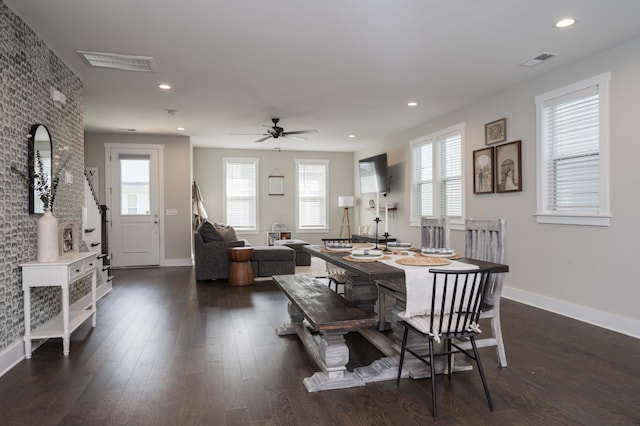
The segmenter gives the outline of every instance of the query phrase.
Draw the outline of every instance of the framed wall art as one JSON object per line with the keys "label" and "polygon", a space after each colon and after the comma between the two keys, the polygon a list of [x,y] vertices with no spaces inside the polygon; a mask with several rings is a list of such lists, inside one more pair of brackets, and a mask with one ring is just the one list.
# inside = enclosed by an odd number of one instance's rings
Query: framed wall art
{"label": "framed wall art", "polygon": [[522,172],[521,149],[521,141],[515,141],[505,144],[499,145],[495,147],[495,165],[497,181],[497,193],[522,191]]}
{"label": "framed wall art", "polygon": [[506,141],[507,138],[506,133],[506,118],[501,118],[501,119],[485,124],[485,145],[488,145]]}
{"label": "framed wall art", "polygon": [[268,177],[269,181],[269,195],[284,195],[284,177],[281,172],[276,168]]}
{"label": "framed wall art", "polygon": [[473,151],[473,172],[474,170],[473,181],[474,188],[473,190],[474,194],[494,193],[494,146]]}

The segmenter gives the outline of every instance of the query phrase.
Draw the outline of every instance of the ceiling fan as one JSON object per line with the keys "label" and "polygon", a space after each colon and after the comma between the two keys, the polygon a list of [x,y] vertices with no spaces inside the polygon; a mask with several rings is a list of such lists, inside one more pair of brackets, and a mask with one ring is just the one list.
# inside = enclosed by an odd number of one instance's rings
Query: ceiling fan
{"label": "ceiling fan", "polygon": [[318,133],[318,130],[310,130],[286,131],[281,127],[278,126],[279,118],[272,118],[273,126],[269,126],[265,125],[267,133],[233,133],[236,135],[258,135],[265,136],[255,141],[256,143],[265,141],[271,138],[277,139],[286,137],[291,138],[303,140],[307,140],[308,139],[299,135],[306,134]]}

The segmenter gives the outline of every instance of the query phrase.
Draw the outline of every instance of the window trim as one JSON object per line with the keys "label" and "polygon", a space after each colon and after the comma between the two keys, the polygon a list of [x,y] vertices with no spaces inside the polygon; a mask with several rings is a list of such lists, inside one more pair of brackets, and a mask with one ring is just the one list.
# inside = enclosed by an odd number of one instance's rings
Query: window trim
{"label": "window trim", "polygon": [[[330,227],[329,202],[330,195],[329,194],[329,170],[330,160],[326,159],[295,159],[295,228],[297,233],[325,233],[329,231]],[[321,164],[325,166],[325,216],[326,220],[324,228],[300,228],[299,190],[299,166],[303,164]]]}
{"label": "window trim", "polygon": [[224,223],[228,225],[227,210],[227,165],[230,163],[244,163],[253,164],[255,168],[255,184],[254,191],[255,197],[254,228],[246,229],[234,229],[238,235],[242,235],[259,234],[260,223],[259,206],[260,195],[259,188],[259,168],[260,158],[250,157],[223,157],[222,178],[223,185],[222,192],[222,210]]}
{"label": "window trim", "polygon": [[[592,226],[609,226],[611,217],[610,208],[610,158],[609,154],[610,142],[610,85],[611,73],[608,72],[544,93],[535,97],[536,116],[536,179],[537,187],[536,212],[534,213],[537,223],[581,225]],[[600,188],[600,204],[599,213],[595,214],[591,213],[587,214],[576,212],[558,212],[550,211],[545,208],[547,174],[546,147],[543,140],[544,112],[544,104],[549,101],[594,86],[598,86],[599,102],[599,127],[600,133],[599,144]]]}
{"label": "window trim", "polygon": [[[435,145],[438,141],[443,140],[450,134],[460,132],[461,154],[461,219],[456,219],[450,218],[450,228],[456,230],[465,230],[466,208],[466,163],[465,156],[466,123],[462,122],[418,138],[409,141],[410,149],[410,217],[409,222],[412,227],[421,227],[421,217],[415,217],[417,199],[415,191],[415,172],[414,168],[415,160],[415,153],[414,148],[420,145],[431,143]],[[434,200],[438,200],[441,198],[436,195],[436,187],[437,177],[440,166],[437,162],[438,155],[434,149],[432,157],[434,163],[433,172],[434,176],[432,180],[434,191]],[[434,202],[434,212],[438,210],[437,206]]]}

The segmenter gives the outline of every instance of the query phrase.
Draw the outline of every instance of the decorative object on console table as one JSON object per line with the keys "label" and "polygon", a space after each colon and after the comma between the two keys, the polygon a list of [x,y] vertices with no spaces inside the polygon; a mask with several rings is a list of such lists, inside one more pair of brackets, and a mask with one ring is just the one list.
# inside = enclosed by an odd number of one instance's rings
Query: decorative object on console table
{"label": "decorative object on console table", "polygon": [[506,118],[501,118],[501,119],[485,124],[485,144],[488,145],[492,144],[506,141],[507,138],[506,133]]}
{"label": "decorative object on console table", "polygon": [[56,262],[59,258],[58,233],[58,220],[51,214],[51,209],[47,207],[44,214],[39,219],[37,223],[37,255],[36,260],[41,263],[52,262]]}
{"label": "decorative object on console table", "polygon": [[494,193],[494,146],[473,151],[474,185],[474,194]]}
{"label": "decorative object on console table", "polygon": [[498,183],[497,188],[498,193],[522,191],[522,172],[521,149],[521,141],[516,141],[497,146],[495,154]]}
{"label": "decorative object on console table", "polygon": [[60,255],[72,252],[79,252],[79,228],[74,223],[70,222],[65,222],[59,225],[58,240],[58,248]]}

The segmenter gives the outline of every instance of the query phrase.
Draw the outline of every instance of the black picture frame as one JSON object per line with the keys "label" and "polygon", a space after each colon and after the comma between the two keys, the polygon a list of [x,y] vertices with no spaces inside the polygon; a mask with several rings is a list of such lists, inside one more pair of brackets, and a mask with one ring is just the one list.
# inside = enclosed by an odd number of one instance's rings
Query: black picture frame
{"label": "black picture frame", "polygon": [[473,194],[483,194],[494,193],[495,170],[494,165],[494,147],[489,147],[476,150],[473,151]]}

